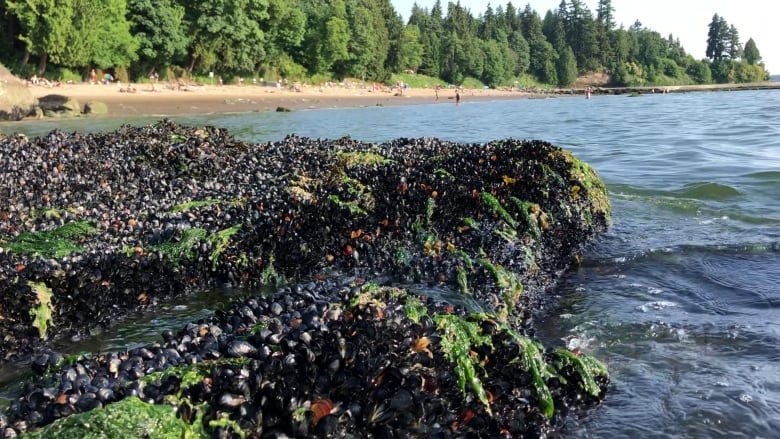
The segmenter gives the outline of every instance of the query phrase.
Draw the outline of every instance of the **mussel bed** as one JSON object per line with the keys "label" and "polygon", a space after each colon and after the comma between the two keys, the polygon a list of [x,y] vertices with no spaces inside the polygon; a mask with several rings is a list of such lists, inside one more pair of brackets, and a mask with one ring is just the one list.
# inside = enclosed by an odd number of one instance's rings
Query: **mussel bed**
{"label": "mussel bed", "polygon": [[[289,136],[280,142],[252,144],[236,140],[225,130],[213,127],[186,127],[164,120],[145,127],[125,126],[112,133],[81,134],[56,131],[34,140],[17,135],[0,139],[0,248],[0,329],[5,335],[0,348],[4,361],[29,362],[40,375],[31,380],[0,421],[6,435],[33,430],[57,419],[102,413],[110,403],[173,404],[180,428],[211,435],[362,437],[543,435],[572,408],[579,410],[600,401],[609,381],[601,364],[586,355],[542,347],[528,337],[533,310],[591,237],[608,227],[609,209],[605,188],[594,171],[567,152],[544,142],[509,139],[482,144],[462,144],[432,139],[399,139],[377,145],[348,139],[326,140]],[[215,284],[244,288],[265,284],[288,285],[269,298],[253,297],[163,338],[162,342],[128,351],[68,358],[47,349],[53,338],[84,335],[96,327],[111,325],[125,313]],[[389,286],[405,281],[447,284],[482,305],[478,313]]]}

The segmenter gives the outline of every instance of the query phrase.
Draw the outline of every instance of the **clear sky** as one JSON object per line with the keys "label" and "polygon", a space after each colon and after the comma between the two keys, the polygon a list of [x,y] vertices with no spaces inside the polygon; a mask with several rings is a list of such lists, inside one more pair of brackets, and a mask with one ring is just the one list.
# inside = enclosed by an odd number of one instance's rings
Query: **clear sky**
{"label": "clear sky", "polygon": [[[756,43],[765,64],[771,74],[780,74],[780,26],[777,22],[780,3],[774,0],[612,0],[617,26],[623,25],[628,29],[638,18],[645,27],[658,32],[665,37],[671,33],[680,40],[686,51],[697,59],[705,58],[706,43],[709,24],[715,12],[738,29],[742,45],[752,37]],[[548,9],[557,9],[561,0],[513,0],[513,5],[522,11],[527,3],[543,17]],[[489,3],[494,9],[499,5],[506,6],[507,0],[460,0],[460,4],[469,9],[475,17],[481,15]],[[392,0],[394,7],[407,20],[415,1],[419,6],[430,8],[436,0]],[[598,0],[583,0],[594,15]],[[442,0],[443,11],[446,15],[448,0]]]}

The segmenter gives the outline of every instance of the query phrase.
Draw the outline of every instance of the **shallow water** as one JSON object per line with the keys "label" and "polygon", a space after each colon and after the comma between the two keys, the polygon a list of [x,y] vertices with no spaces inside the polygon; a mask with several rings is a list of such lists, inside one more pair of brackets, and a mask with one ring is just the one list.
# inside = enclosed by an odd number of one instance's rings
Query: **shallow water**
{"label": "shallow water", "polygon": [[[566,276],[561,286],[559,306],[541,323],[537,335],[552,343],[564,343],[595,355],[609,364],[613,382],[605,404],[585,419],[571,420],[559,433],[563,437],[776,437],[780,428],[780,228],[780,91],[731,92],[573,98],[488,102],[465,102],[460,108],[450,103],[429,105],[174,118],[183,123],[212,124],[229,128],[236,136],[253,141],[279,140],[289,133],[312,137],[350,137],[376,142],[399,137],[437,137],[466,142],[482,142],[506,137],[543,139],[566,148],[593,164],[607,183],[613,205],[613,228],[589,247],[582,266]],[[101,120],[3,125],[0,130],[7,133],[19,129],[31,135],[44,133],[57,126],[69,130],[114,129],[121,121]],[[133,342],[132,333],[111,343]],[[128,123],[147,123],[157,119],[129,119]]]}

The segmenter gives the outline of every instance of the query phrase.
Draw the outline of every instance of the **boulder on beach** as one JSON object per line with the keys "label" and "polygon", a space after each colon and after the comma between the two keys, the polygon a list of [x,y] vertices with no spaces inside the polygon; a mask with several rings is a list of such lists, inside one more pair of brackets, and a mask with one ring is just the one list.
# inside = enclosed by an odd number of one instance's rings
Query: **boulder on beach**
{"label": "boulder on beach", "polygon": [[52,94],[43,96],[38,99],[38,105],[46,117],[71,117],[80,115],[82,112],[80,104],[76,99],[62,95],[56,94]]}
{"label": "boulder on beach", "polygon": [[32,110],[36,103],[35,99],[22,81],[11,73],[6,67],[0,64],[0,121],[5,120],[15,121],[20,120],[29,114]]}
{"label": "boulder on beach", "polygon": [[102,102],[96,101],[89,101],[84,105],[83,114],[100,115],[104,115],[109,113],[108,108],[106,104]]}

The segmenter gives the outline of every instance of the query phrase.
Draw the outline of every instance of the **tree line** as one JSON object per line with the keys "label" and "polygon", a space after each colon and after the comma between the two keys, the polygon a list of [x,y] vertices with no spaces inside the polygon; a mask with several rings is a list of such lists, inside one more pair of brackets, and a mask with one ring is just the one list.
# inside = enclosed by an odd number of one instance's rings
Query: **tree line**
{"label": "tree line", "polygon": [[616,26],[611,0],[599,0],[594,14],[581,0],[562,0],[558,8],[540,16],[529,4],[520,10],[510,2],[494,8],[490,5],[476,17],[459,3],[448,2],[446,12],[439,0],[429,9],[414,5],[406,24],[388,0],[0,0],[0,60],[18,74],[60,74],[60,79],[85,78],[90,68],[113,69],[121,80],[137,80],[159,70],[165,77],[203,75],[216,70],[221,75],[282,77],[315,81],[350,77],[388,83],[392,74],[406,71],[417,72],[457,85],[473,77],[494,88],[520,81],[570,87],[580,73],[609,71],[614,85],[634,85],[756,81],[769,79],[753,39],[741,47],[737,30],[716,14],[710,26],[706,59],[697,59],[686,53],[678,39],[647,29],[638,21],[627,29]]}

